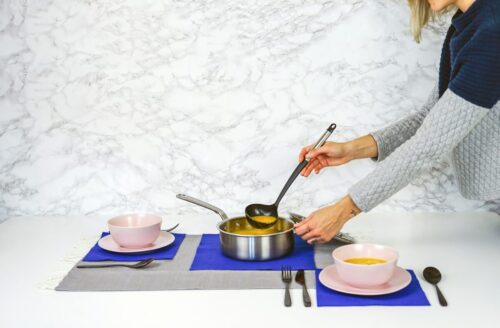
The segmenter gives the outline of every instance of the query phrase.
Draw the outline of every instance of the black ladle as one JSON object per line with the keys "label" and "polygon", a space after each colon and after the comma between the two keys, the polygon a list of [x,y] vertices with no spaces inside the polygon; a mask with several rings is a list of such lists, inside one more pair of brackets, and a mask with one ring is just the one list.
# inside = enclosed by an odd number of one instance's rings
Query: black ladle
{"label": "black ladle", "polygon": [[423,275],[426,280],[427,281],[435,286],[440,304],[442,306],[446,306],[448,305],[446,300],[444,296],[441,292],[437,285],[440,282],[441,278],[441,274],[439,270],[437,268],[433,267],[426,267],[423,272]]}
{"label": "black ladle", "polygon": [[[274,204],[267,205],[265,204],[254,204],[248,205],[245,209],[245,214],[249,223],[256,228],[265,229],[274,225],[278,219],[278,206],[281,200],[289,188],[296,178],[309,162],[308,158],[301,161],[291,175],[284,186]],[[336,123],[332,123],[315,144],[312,148],[311,151],[320,147],[323,146],[336,127]],[[263,222],[255,220],[254,218],[259,216],[272,217],[274,220]]]}

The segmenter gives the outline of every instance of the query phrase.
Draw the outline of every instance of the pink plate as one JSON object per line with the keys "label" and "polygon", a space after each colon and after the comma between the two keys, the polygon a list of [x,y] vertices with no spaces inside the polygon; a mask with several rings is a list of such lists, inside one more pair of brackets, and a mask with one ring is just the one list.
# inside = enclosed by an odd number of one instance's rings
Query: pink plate
{"label": "pink plate", "polygon": [[110,235],[105,236],[98,241],[98,245],[103,249],[113,252],[122,253],[143,253],[153,251],[167,246],[171,244],[175,241],[175,236],[170,233],[165,231],[161,231],[159,237],[151,245],[140,248],[126,248],[122,247],[116,243]]}
{"label": "pink plate", "polygon": [[399,267],[396,267],[393,275],[387,283],[379,286],[368,288],[359,288],[348,284],[341,280],[336,269],[335,264],[326,267],[320,272],[319,277],[320,282],[325,286],[336,291],[350,294],[368,296],[383,295],[396,292],[404,288],[410,284],[411,280],[411,276],[409,272]]}

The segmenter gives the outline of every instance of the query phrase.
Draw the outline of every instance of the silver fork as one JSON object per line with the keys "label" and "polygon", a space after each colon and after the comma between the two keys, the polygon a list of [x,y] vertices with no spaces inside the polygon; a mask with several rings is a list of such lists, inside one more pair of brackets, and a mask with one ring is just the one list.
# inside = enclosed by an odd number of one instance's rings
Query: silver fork
{"label": "silver fork", "polygon": [[179,223],[177,223],[177,224],[170,228],[164,231],[169,232],[170,232],[177,228],[179,225]]}
{"label": "silver fork", "polygon": [[286,307],[290,307],[292,305],[289,287],[292,280],[292,274],[291,267],[287,266],[289,267],[282,267],[282,281],[286,284],[285,293],[285,298],[284,303]]}

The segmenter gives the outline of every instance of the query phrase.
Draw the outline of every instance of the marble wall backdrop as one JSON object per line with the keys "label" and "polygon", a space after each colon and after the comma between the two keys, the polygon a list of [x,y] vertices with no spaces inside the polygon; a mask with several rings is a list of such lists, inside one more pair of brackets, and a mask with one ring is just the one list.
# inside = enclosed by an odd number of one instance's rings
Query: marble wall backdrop
{"label": "marble wall backdrop", "polygon": [[[339,141],[350,139],[385,125],[418,108],[436,81],[438,57],[447,21],[436,22],[425,32],[422,44],[413,43],[408,30],[409,11],[405,0],[266,1],[52,0],[2,0],[0,11],[0,219],[21,215],[111,214],[127,211],[157,211],[168,213],[204,211],[174,198],[177,193],[186,193],[214,203],[231,213],[241,213],[246,204],[252,202],[272,202],[296,164],[299,149],[317,138],[332,121],[339,125],[332,139]],[[492,208],[486,203],[463,200],[456,190],[449,165],[444,161],[378,208],[396,210],[450,211]],[[282,203],[283,209],[305,213],[342,197],[353,183],[368,173],[375,164],[367,159],[323,172],[318,176],[298,179]]]}

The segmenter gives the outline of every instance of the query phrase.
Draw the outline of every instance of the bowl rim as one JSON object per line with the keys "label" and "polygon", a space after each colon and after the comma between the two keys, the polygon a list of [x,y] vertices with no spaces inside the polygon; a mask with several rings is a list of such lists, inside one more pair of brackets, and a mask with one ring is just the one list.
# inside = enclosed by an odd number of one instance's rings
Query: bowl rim
{"label": "bowl rim", "polygon": [[[158,214],[142,212],[136,212],[132,213],[128,213],[115,216],[107,220],[108,227],[109,226],[114,228],[123,229],[134,229],[151,227],[162,223],[162,217]],[[133,226],[122,226],[116,225],[112,223],[113,220],[128,216],[132,216],[135,215],[145,215],[157,217],[160,221],[148,224]]]}
{"label": "bowl rim", "polygon": [[[342,265],[352,266],[359,267],[367,267],[365,268],[373,267],[390,265],[394,265],[398,261],[399,257],[399,252],[393,247],[385,245],[372,243],[362,243],[360,244],[351,244],[342,246],[337,248],[332,251],[332,256],[334,260],[335,264],[342,261]],[[366,246],[370,246],[383,247],[390,250],[394,252],[395,256],[391,259],[383,263],[379,263],[368,265],[352,263],[347,262],[337,257],[336,254],[338,251],[344,248],[354,247],[359,245]]]}

